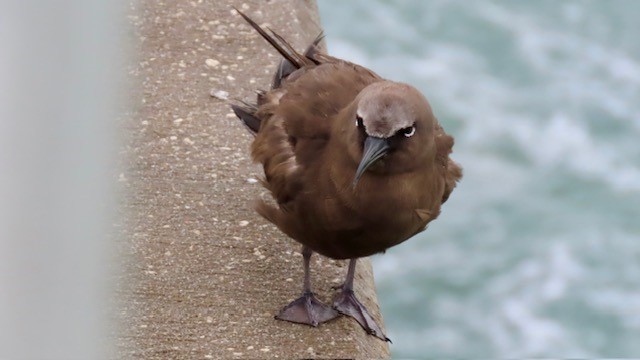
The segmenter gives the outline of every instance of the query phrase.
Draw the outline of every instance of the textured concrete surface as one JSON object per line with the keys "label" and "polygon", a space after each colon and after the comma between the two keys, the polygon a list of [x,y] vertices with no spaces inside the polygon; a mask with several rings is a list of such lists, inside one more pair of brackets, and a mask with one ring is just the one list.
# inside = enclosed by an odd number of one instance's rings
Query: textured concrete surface
{"label": "textured concrete surface", "polygon": [[[121,329],[118,333],[118,358],[151,359],[263,358],[380,358],[389,356],[387,344],[365,333],[353,319],[343,317],[315,328],[273,320],[273,316],[280,308],[301,294],[302,262],[299,246],[253,212],[253,201],[266,193],[256,181],[262,171],[250,161],[248,150],[252,138],[233,115],[225,101],[209,95],[216,92],[222,98],[227,91],[231,98],[253,98],[255,88],[267,88],[279,56],[230,9],[233,5],[243,10],[260,24],[265,24],[281,33],[301,50],[321,31],[315,2],[295,0],[248,1],[147,1],[131,4],[130,15],[138,58],[130,73],[137,88],[131,100],[135,109],[124,125],[128,137],[121,153],[127,169],[119,178],[125,194],[122,253],[127,259],[126,271],[119,280]],[[346,272],[346,263],[314,255],[312,266],[314,287],[322,300],[329,302],[333,293],[331,286],[340,284]],[[356,291],[362,301],[380,319],[369,260],[364,260],[358,266]]]}

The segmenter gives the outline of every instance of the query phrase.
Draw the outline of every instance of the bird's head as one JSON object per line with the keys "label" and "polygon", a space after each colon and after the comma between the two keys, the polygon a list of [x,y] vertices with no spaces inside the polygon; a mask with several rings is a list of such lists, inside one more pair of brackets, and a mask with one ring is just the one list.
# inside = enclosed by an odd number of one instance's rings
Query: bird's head
{"label": "bird's head", "polygon": [[366,171],[382,174],[409,172],[426,165],[435,158],[435,145],[434,134],[437,121],[427,100],[419,91],[410,85],[388,81],[381,81],[369,85],[362,90],[355,100],[353,116],[348,146],[350,154],[358,164],[353,182],[354,188]]}

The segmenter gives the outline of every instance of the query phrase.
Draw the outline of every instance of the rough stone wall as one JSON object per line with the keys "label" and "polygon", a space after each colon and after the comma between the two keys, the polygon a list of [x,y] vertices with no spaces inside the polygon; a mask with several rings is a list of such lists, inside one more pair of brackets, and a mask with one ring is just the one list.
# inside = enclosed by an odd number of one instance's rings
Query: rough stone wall
{"label": "rough stone wall", "polygon": [[[315,1],[280,0],[260,1],[145,0],[131,5],[130,14],[137,57],[131,71],[136,90],[131,100],[134,109],[124,124],[127,139],[122,154],[127,169],[121,178],[125,196],[122,252],[127,260],[126,270],[119,280],[121,329],[118,333],[118,358],[153,359],[285,358],[383,358],[389,356],[387,344],[365,333],[354,320],[343,317],[315,328],[273,320],[273,316],[285,304],[301,294],[302,260],[298,245],[252,211],[253,201],[265,192],[255,180],[261,176],[261,169],[251,163],[248,150],[252,138],[232,113],[226,102],[210,95],[212,91],[223,97],[226,91],[231,98],[250,99],[255,88],[267,88],[280,57],[232,11],[232,5],[240,8],[260,24],[266,24],[283,35],[301,50],[321,31]],[[313,285],[320,298],[329,303],[333,293],[330,287],[341,283],[346,272],[346,263],[315,255],[312,261]],[[369,260],[358,262],[356,292],[375,317],[380,319]]]}

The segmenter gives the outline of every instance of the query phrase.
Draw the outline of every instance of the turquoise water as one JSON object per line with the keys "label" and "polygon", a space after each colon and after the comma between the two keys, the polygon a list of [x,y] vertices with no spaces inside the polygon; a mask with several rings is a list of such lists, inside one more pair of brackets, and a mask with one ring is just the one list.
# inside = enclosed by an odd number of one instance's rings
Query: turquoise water
{"label": "turquoise water", "polygon": [[640,1],[360,1],[319,0],[330,52],[374,69],[384,77],[411,83],[426,94],[444,127],[457,138],[453,157],[465,167],[465,178],[428,231],[374,259],[377,285],[394,358],[459,357],[640,357]]}

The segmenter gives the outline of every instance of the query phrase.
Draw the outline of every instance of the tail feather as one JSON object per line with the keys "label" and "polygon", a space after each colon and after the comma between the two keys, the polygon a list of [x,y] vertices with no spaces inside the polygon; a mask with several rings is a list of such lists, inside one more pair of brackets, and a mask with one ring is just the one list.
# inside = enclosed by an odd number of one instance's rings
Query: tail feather
{"label": "tail feather", "polygon": [[305,57],[294,50],[283,38],[272,30],[269,29],[272,34],[271,36],[254,21],[238,9],[234,7],[235,10],[268,42],[288,61],[297,68],[304,66],[305,62]]}
{"label": "tail feather", "polygon": [[[272,84],[272,89],[279,88],[283,80],[298,69],[306,65],[317,65],[321,62],[314,57],[320,50],[319,45],[324,38],[324,34],[320,33],[309,46],[303,54],[298,53],[285,39],[274,31],[269,29],[270,34],[261,27],[254,21],[241,11],[234,7],[237,13],[284,57],[280,63],[274,76]],[[257,101],[257,105],[252,104],[239,100],[239,104],[232,104],[231,107],[235,114],[239,118],[252,134],[257,134],[261,126],[261,119],[256,116],[257,107],[265,103],[265,91],[258,91]]]}
{"label": "tail feather", "polygon": [[321,62],[315,59],[316,52],[317,54],[320,49],[320,43],[324,40],[325,36],[326,35],[322,32],[321,31],[318,35],[305,51],[304,56],[313,61],[317,66]]}
{"label": "tail feather", "polygon": [[305,57],[297,52],[285,39],[273,30],[269,29],[272,34],[282,45],[289,54],[294,54],[296,62],[290,61],[285,55],[285,58],[293,64],[296,68],[300,68],[306,64],[307,62]]}
{"label": "tail feather", "polygon": [[[285,59],[283,59],[280,63],[277,69],[272,82],[272,90],[280,87],[283,79],[287,77],[297,69],[292,63]],[[304,56],[315,64],[320,64],[314,57],[318,52],[320,50],[319,47],[320,42],[324,39],[324,34],[321,32],[308,47],[305,52]]]}

